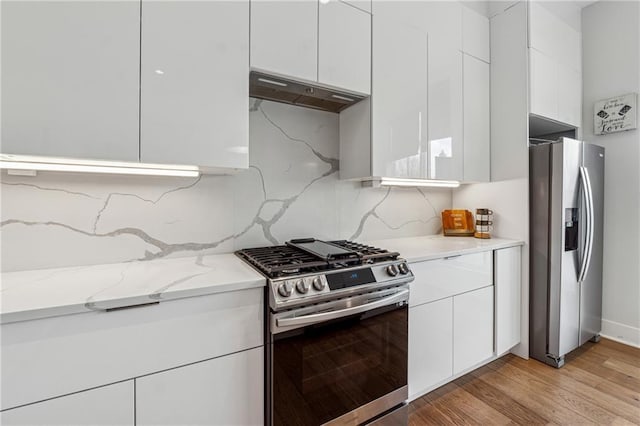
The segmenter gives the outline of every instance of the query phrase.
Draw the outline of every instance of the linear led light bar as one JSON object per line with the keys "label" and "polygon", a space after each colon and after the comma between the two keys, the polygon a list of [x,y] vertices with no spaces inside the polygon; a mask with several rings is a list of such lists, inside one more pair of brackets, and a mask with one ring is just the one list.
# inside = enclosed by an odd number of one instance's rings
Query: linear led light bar
{"label": "linear led light bar", "polygon": [[0,155],[0,169],[30,171],[80,172],[89,173],[120,174],[158,176],[189,177],[196,177],[200,175],[200,172],[196,166],[161,165],[151,164],[139,164],[133,163],[85,160],[81,161],[72,159],[50,158],[23,156]]}
{"label": "linear led light bar", "polygon": [[460,186],[460,182],[456,181],[439,180],[421,179],[412,179],[390,178],[382,177],[380,178],[376,178],[363,182],[367,185],[369,181],[372,186],[390,186],[413,187],[435,187],[456,188]]}
{"label": "linear led light bar", "polygon": [[282,87],[287,87],[288,85],[288,84],[278,81],[262,78],[258,78],[258,81],[264,82],[265,83],[274,85]]}
{"label": "linear led light bar", "polygon": [[342,100],[349,102],[353,102],[354,100],[355,99],[351,98],[345,96],[334,94],[330,95],[334,98]]}

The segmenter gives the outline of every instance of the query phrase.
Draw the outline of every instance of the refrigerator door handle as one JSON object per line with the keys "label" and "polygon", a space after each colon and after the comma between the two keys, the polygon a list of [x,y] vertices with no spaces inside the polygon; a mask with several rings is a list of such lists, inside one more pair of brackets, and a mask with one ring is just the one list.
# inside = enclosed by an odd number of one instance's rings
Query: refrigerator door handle
{"label": "refrigerator door handle", "polygon": [[582,192],[584,199],[586,210],[586,232],[585,245],[580,268],[580,272],[578,276],[578,282],[582,282],[585,280],[589,267],[593,248],[594,236],[594,218],[593,195],[588,169],[582,165],[580,168],[580,176],[583,190]]}

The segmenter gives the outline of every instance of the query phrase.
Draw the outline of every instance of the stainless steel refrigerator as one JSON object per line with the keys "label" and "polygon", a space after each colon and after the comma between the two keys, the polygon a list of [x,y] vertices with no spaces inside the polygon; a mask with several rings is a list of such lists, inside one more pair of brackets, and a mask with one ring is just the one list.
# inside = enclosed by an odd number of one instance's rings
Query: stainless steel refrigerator
{"label": "stainless steel refrigerator", "polygon": [[568,138],[562,138],[557,142],[530,146],[530,356],[558,368],[564,365],[564,356],[589,340],[598,341],[601,329],[604,175],[604,148]]}

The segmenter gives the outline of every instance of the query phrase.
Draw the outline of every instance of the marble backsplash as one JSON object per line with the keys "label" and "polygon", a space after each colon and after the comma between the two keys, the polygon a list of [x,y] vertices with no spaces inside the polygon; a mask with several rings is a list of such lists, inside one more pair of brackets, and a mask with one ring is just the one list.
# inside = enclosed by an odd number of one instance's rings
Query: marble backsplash
{"label": "marble backsplash", "polygon": [[198,178],[182,178],[56,173],[41,172],[35,177],[9,176],[3,171],[2,177],[0,230],[2,271],[10,271],[96,264],[210,253],[230,252],[245,247],[279,244],[292,238],[353,239],[360,241],[395,237],[437,234],[441,231],[440,210],[451,207],[452,195],[450,190],[405,188],[382,189],[362,188],[357,182],[339,181],[339,157],[338,115],[269,102],[252,100],[250,112],[250,169],[232,176],[202,176]]}

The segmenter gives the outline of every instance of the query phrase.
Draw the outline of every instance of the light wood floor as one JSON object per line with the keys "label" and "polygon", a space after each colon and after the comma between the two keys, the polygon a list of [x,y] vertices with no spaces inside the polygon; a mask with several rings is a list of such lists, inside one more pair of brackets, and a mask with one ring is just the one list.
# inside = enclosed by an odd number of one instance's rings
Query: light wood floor
{"label": "light wood floor", "polygon": [[566,365],[558,370],[534,360],[527,361],[512,355],[507,355],[412,402],[409,408],[409,425],[440,425],[455,424],[459,425],[546,424],[568,425],[585,424],[611,425],[640,424],[640,350],[611,341],[602,339],[600,343],[588,343],[566,357]]}

